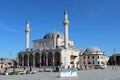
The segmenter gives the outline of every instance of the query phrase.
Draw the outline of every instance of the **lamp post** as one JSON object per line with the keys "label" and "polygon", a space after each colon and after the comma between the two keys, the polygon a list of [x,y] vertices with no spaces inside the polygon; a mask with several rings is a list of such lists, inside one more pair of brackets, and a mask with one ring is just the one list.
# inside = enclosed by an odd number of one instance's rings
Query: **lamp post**
{"label": "lamp post", "polygon": [[15,60],[13,58],[13,72],[15,72]]}

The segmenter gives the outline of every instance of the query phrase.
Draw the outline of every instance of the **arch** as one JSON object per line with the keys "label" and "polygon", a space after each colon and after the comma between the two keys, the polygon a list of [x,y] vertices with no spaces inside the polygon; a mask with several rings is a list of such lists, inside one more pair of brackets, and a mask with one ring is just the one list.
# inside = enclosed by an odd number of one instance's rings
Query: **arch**
{"label": "arch", "polygon": [[55,63],[54,61],[55,66],[59,66],[58,65],[60,66],[60,53],[58,52],[56,52],[54,56],[55,59]]}
{"label": "arch", "polygon": [[23,62],[22,57],[22,56],[21,53],[18,57],[19,61],[19,66],[22,66],[22,60]]}
{"label": "arch", "polygon": [[30,54],[29,57],[29,66],[33,66],[33,54]]}
{"label": "arch", "polygon": [[53,54],[52,53],[48,53],[48,66],[53,66]]}
{"label": "arch", "polygon": [[26,53],[24,56],[24,66],[28,66],[28,57]]}
{"label": "arch", "polygon": [[35,53],[35,66],[38,67],[39,67],[40,56],[39,53]]}
{"label": "arch", "polygon": [[46,54],[44,53],[42,53],[41,58],[41,66],[46,66]]}

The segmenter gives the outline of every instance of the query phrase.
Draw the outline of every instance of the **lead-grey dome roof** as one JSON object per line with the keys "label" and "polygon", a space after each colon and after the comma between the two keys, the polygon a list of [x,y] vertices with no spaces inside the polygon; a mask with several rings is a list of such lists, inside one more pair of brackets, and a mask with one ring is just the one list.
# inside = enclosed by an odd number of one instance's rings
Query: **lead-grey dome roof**
{"label": "lead-grey dome roof", "polygon": [[63,40],[64,37],[62,33],[56,30],[54,30],[52,31],[47,33],[44,37],[44,39],[56,37],[58,38],[62,38]]}
{"label": "lead-grey dome roof", "polygon": [[95,52],[96,53],[101,52],[101,51],[98,47],[94,46],[90,46],[92,47],[88,47],[85,51],[84,53],[87,54],[91,54]]}

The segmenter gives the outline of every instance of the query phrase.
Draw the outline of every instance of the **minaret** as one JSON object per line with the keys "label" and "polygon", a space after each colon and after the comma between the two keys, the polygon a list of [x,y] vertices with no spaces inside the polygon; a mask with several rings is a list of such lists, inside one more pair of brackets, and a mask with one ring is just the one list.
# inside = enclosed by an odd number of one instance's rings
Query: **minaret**
{"label": "minaret", "polygon": [[69,24],[67,12],[65,9],[64,14],[64,22],[63,20],[64,28],[64,46],[66,50],[68,47],[68,24]]}
{"label": "minaret", "polygon": [[26,36],[26,43],[25,48],[28,49],[29,47],[29,34],[30,30],[29,25],[29,21],[27,19],[26,24],[26,30],[25,28]]}

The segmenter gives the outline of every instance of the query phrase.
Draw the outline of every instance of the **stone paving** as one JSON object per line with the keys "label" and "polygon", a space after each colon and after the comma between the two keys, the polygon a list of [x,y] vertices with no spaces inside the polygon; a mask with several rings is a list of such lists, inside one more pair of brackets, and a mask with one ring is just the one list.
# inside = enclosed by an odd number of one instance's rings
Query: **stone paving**
{"label": "stone paving", "polygon": [[[108,69],[98,69],[86,70],[82,70],[78,71],[78,77],[63,78],[59,78],[59,73],[57,72],[37,72],[36,74],[32,74],[18,75],[0,75],[0,80],[120,80],[120,67],[116,67],[118,68],[116,70],[111,68],[111,67],[106,68]],[[40,70],[38,69],[32,69],[35,70]]]}

